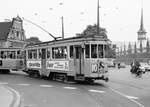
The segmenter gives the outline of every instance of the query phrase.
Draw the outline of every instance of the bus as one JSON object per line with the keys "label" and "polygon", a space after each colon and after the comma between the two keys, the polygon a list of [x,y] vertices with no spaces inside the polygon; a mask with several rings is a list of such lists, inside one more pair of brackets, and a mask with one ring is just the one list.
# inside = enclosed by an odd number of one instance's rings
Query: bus
{"label": "bus", "polygon": [[8,73],[12,70],[22,70],[24,66],[24,58],[22,58],[23,52],[21,48],[16,48],[10,47],[8,48],[0,48],[0,72],[3,73]]}
{"label": "bus", "polygon": [[83,81],[94,82],[94,80],[105,80],[106,82],[109,80],[108,75],[108,71],[106,63],[107,63],[107,56],[106,58],[107,47],[110,46],[110,40],[106,38],[104,38],[100,36],[91,36],[87,37],[81,36],[83,37],[74,37],[56,40],[29,45],[26,46],[24,51],[25,55],[25,68],[23,71],[29,74],[29,76],[36,76],[41,77],[45,76],[53,80],[60,79],[64,81],[70,81],[68,80],[79,81]]}

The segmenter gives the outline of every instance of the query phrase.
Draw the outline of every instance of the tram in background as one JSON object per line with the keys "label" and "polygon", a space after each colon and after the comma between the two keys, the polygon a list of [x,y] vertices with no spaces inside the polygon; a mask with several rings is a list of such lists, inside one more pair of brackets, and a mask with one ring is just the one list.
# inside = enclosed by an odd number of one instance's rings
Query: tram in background
{"label": "tram in background", "polygon": [[82,36],[84,37],[76,37],[68,38],[57,40],[30,45],[27,45],[25,49],[25,67],[24,72],[28,73],[31,76],[44,76],[48,77],[53,80],[60,79],[64,80],[65,81],[71,80],[80,81],[85,81],[92,82],[95,80],[103,80],[108,81],[108,73],[107,64],[106,66],[107,60],[106,55],[107,47],[110,46],[110,40],[106,38],[102,38],[101,36],[96,36],[86,37]]}
{"label": "tram in background", "polygon": [[12,48],[0,48],[0,72],[3,73],[8,73],[12,70],[22,70],[24,68],[24,64],[23,51],[20,51],[23,49],[19,48],[15,48],[11,47]]}

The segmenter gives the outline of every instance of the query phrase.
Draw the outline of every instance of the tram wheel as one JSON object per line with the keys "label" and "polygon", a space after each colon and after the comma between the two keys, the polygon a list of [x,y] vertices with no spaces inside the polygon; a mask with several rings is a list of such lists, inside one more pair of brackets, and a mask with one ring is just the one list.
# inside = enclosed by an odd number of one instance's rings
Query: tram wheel
{"label": "tram wheel", "polygon": [[66,83],[68,82],[68,78],[67,75],[64,75],[63,82]]}
{"label": "tram wheel", "polygon": [[2,70],[1,70],[3,74],[9,74],[10,72],[10,70],[8,69],[4,69]]}

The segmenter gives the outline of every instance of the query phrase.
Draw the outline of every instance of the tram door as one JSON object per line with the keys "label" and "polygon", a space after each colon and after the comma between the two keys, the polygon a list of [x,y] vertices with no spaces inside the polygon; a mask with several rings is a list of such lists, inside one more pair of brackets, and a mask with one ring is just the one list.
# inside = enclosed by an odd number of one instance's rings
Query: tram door
{"label": "tram door", "polygon": [[[78,45],[74,47],[74,50],[75,50],[75,57],[74,57],[75,59],[74,60],[75,60],[75,70],[76,70],[76,76],[78,79],[82,79],[83,76],[84,75],[84,49],[80,45]],[[81,78],[80,77],[81,77]]]}
{"label": "tram door", "polygon": [[42,48],[44,49],[41,49],[42,56],[41,57],[41,68],[42,66],[41,70],[42,68],[42,73],[40,74],[45,75],[46,75],[45,72],[46,74],[45,70],[46,72],[46,49]]}

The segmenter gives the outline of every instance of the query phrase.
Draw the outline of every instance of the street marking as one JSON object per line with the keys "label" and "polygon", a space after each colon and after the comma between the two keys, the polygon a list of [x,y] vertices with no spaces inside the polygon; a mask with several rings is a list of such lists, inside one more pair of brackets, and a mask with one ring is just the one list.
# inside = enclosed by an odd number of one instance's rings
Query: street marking
{"label": "street marking", "polygon": [[0,83],[0,85],[5,85],[9,83],[7,83]]}
{"label": "street marking", "polygon": [[13,93],[13,97],[14,97],[10,105],[8,106],[13,107],[20,107],[21,103],[21,97],[19,92],[12,88],[7,86],[6,88]]}
{"label": "street marking", "polygon": [[104,93],[105,93],[105,91],[95,90],[92,89],[87,91],[93,92]]}
{"label": "street marking", "polygon": [[127,98],[132,99],[140,99],[138,97],[130,96],[126,95]]}
{"label": "street marking", "polygon": [[62,87],[65,89],[78,89],[75,87]]}
{"label": "street marking", "polygon": [[[138,107],[143,107],[145,106],[139,103],[139,102],[134,99],[132,99],[136,97],[126,95],[114,89],[109,87],[109,89],[110,89],[116,93],[124,97],[125,97],[136,104],[140,106]],[[137,98],[138,98],[138,97],[137,96]]]}
{"label": "street marking", "polygon": [[54,87],[51,85],[39,85],[42,87]]}
{"label": "street marking", "polygon": [[28,86],[32,84],[16,84],[19,85],[24,86]]}

